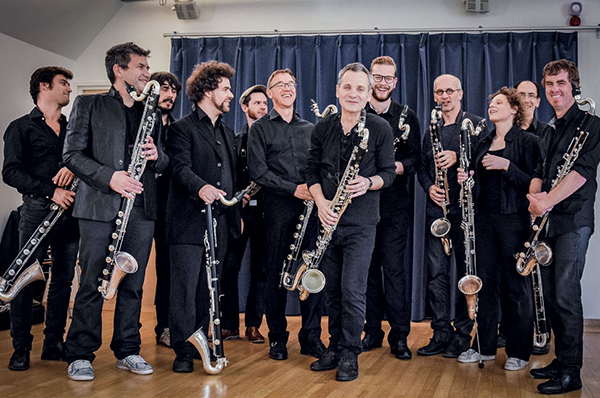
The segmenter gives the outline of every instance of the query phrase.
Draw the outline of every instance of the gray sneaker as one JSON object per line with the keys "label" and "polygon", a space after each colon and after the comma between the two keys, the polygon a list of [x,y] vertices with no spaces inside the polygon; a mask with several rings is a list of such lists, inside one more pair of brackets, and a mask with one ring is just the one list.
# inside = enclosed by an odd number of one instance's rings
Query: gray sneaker
{"label": "gray sneaker", "polygon": [[79,381],[89,381],[93,380],[95,376],[93,370],[92,366],[90,361],[86,360],[77,360],[68,365],[68,375],[72,380]]}
{"label": "gray sneaker", "polygon": [[122,359],[117,361],[117,368],[125,370],[130,370],[132,373],[142,375],[148,375],[153,373],[153,368],[139,355],[130,355]]}
{"label": "gray sneaker", "polygon": [[529,361],[527,361],[514,357],[510,357],[507,361],[504,366],[504,369],[510,371],[516,371],[524,369],[529,363]]}
{"label": "gray sneaker", "polygon": [[[480,354],[476,351],[473,349],[468,349],[468,350],[462,353],[458,356],[458,362],[463,363],[472,363],[479,362],[480,358]],[[481,355],[481,360],[484,361],[490,361],[495,359],[495,355]]]}
{"label": "gray sneaker", "polygon": [[169,328],[165,328],[161,334],[157,339],[157,344],[161,344],[167,347],[171,347],[170,340],[170,332]]}

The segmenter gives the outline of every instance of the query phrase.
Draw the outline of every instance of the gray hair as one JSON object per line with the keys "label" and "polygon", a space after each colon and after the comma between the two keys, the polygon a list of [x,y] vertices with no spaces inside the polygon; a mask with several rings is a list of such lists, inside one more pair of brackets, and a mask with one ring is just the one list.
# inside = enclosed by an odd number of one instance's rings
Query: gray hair
{"label": "gray hair", "polygon": [[462,91],[462,87],[461,80],[457,77],[453,75],[449,74],[444,74],[439,76],[434,80],[434,82],[433,87],[435,88],[438,81],[440,79],[444,77],[450,77],[455,78],[458,84],[458,89]]}
{"label": "gray hair", "polygon": [[369,84],[368,89],[371,90],[373,81],[372,80],[372,76],[368,69],[361,63],[359,62],[355,62],[347,65],[339,71],[337,84],[339,85],[342,78],[345,73],[349,71],[358,72],[362,72],[366,74],[368,78]]}

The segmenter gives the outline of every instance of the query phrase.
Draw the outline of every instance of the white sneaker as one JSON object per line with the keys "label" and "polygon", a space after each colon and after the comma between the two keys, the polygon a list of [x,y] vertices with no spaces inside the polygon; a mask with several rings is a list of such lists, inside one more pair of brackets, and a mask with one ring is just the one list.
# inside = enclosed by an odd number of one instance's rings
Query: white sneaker
{"label": "white sneaker", "polygon": [[79,381],[89,381],[93,380],[95,376],[90,361],[86,360],[77,360],[68,365],[68,375],[72,380]]}
{"label": "white sneaker", "polygon": [[529,363],[530,362],[517,358],[513,357],[509,357],[507,361],[504,366],[504,369],[510,371],[515,371],[524,369]]}
{"label": "white sneaker", "polygon": [[139,355],[130,355],[125,358],[117,361],[117,368],[125,370],[130,370],[132,373],[142,375],[148,375],[153,373],[153,368]]}
{"label": "white sneaker", "polygon": [[165,328],[161,334],[157,339],[157,344],[161,344],[166,346],[167,347],[171,347],[170,342],[170,332],[169,328]]}
{"label": "white sneaker", "polygon": [[470,349],[458,355],[458,362],[465,363],[472,363],[479,362],[480,360],[480,356],[482,361],[490,361],[495,359],[495,355],[481,355],[476,351],[474,349]]}

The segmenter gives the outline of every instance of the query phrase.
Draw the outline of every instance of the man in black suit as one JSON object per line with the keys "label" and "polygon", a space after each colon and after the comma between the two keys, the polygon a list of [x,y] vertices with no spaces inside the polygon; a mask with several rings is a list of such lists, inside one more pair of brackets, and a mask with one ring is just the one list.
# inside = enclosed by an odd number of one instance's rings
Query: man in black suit
{"label": "man in black suit", "polygon": [[[167,147],[172,160],[171,181],[167,209],[167,235],[171,264],[170,318],[171,344],[176,354],[173,364],[173,372],[192,372],[195,347],[186,341],[201,325],[204,332],[208,332],[210,303],[206,277],[204,236],[207,226],[206,216],[203,211],[205,203],[211,204],[222,195],[229,199],[235,192],[235,181],[236,156],[233,131],[222,122],[222,114],[230,111],[230,102],[233,98],[230,81],[235,69],[226,63],[211,61],[197,65],[187,82],[186,89],[188,97],[194,104],[193,111],[170,126]],[[217,260],[222,264],[227,248],[227,238],[229,234],[235,237],[239,236],[240,230],[239,205],[229,208],[216,206],[213,216],[216,220]]]}
{"label": "man in black suit", "polygon": [[81,242],[79,258],[82,270],[80,285],[75,301],[73,319],[67,338],[68,375],[72,380],[87,381],[94,379],[91,363],[95,357],[94,353],[102,344],[102,313],[103,299],[98,290],[98,280],[106,266],[105,259],[109,253],[108,247],[116,228],[115,224],[123,197],[136,199],[129,216],[126,234],[120,251],[130,253],[138,262],[138,271],[127,275],[120,283],[115,308],[113,337],[110,346],[117,359],[117,367],[138,374],[151,374],[154,369],[139,356],[141,340],[139,330],[139,323],[144,275],[151,248],[157,209],[157,192],[155,174],[164,171],[168,164],[168,159],[160,147],[155,146],[152,136],[142,147],[148,163],[140,181],[132,178],[126,170],[131,160],[133,146],[144,109],[144,103],[134,101],[127,89],[127,83],[141,93],[150,77],[147,59],[149,52],[130,42],[114,46],[106,52],[105,64],[108,77],[112,84],[110,91],[102,94],[79,96],[75,100],[65,140],[63,158],[68,168],[81,178],[72,215],[79,220]]}

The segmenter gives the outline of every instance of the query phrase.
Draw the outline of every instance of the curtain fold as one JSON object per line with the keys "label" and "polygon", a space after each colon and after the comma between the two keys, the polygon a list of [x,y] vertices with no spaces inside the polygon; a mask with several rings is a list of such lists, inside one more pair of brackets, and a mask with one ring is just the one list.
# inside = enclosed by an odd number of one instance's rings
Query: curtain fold
{"label": "curtain fold", "polygon": [[[390,55],[397,62],[399,82],[392,99],[410,106],[418,115],[422,129],[421,138],[427,134],[430,112],[433,106],[433,82],[438,75],[446,73],[455,75],[461,79],[464,91],[463,109],[483,117],[487,116],[488,96],[504,85],[511,86],[524,79],[540,82],[543,66],[550,61],[563,58],[577,62],[577,33],[548,32],[508,33],[375,34],[256,37],[172,38],[170,69],[184,84],[196,64],[214,59],[229,63],[237,71],[232,80],[233,93],[238,96],[247,88],[255,84],[266,84],[269,76],[276,69],[290,68],[295,75],[298,83],[296,107],[300,116],[312,122],[317,120],[310,110],[310,100],[315,99],[322,110],[327,104],[336,104],[335,89],[338,71],[348,63],[358,61],[369,67],[373,58],[382,55]],[[426,313],[426,273],[424,269],[424,234],[429,232],[429,226],[424,226],[426,194],[414,180],[411,185],[414,196],[414,218],[406,256],[408,294],[412,297],[412,320],[422,320]],[[225,121],[238,132],[245,123],[245,116],[239,106],[232,106],[230,112],[224,116]],[[181,95],[172,114],[178,119],[190,111],[192,105],[185,95]],[[540,120],[547,121],[553,113],[542,91],[542,104],[537,115]],[[240,300],[245,301],[248,275],[242,272],[240,276]],[[290,294],[289,313],[300,313],[296,294]],[[462,247],[460,242],[455,245],[459,251]]]}

